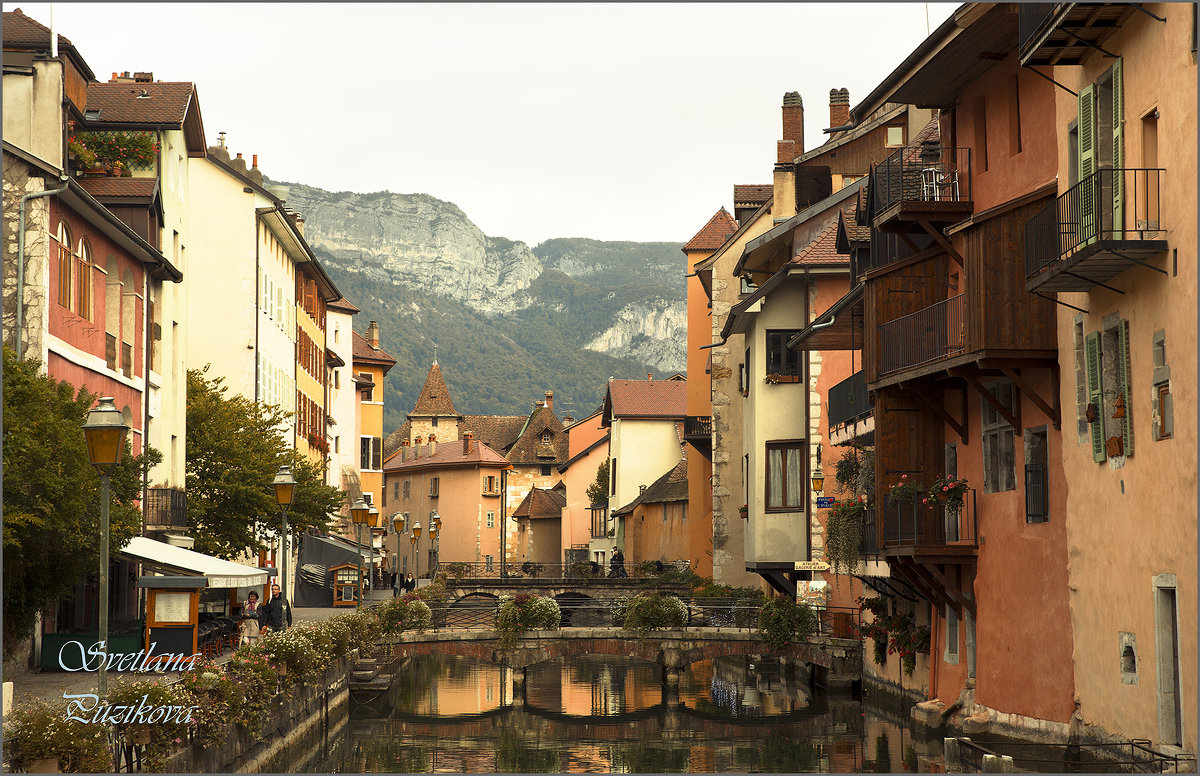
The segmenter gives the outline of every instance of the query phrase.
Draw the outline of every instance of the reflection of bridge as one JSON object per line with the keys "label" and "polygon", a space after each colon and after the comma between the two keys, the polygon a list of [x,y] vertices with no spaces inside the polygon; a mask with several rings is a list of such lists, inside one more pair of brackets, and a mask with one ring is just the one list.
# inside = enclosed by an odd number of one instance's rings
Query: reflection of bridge
{"label": "reflection of bridge", "polygon": [[757,632],[702,628],[658,631],[642,639],[622,629],[600,627],[534,631],[523,634],[511,648],[501,648],[497,631],[490,629],[461,629],[450,631],[403,634],[390,645],[391,656],[399,658],[436,654],[467,657],[516,669],[522,669],[545,661],[581,655],[613,655],[643,660],[663,666],[666,683],[672,684],[678,681],[680,669],[697,662],[722,657],[769,654],[818,667],[829,684],[845,684],[861,679],[861,641],[816,635],[778,652],[772,652]]}

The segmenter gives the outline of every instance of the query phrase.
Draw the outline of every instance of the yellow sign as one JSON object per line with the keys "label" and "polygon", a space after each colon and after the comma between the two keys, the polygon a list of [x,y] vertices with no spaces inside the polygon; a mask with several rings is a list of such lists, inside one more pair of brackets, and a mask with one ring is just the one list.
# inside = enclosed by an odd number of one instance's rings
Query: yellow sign
{"label": "yellow sign", "polygon": [[826,561],[813,561],[796,561],[794,564],[794,570],[799,571],[826,571],[831,567]]}

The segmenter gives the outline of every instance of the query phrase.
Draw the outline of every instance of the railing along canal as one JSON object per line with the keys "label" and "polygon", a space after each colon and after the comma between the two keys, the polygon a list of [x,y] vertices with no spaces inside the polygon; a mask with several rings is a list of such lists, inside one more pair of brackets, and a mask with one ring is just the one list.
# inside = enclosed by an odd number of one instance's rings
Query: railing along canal
{"label": "railing along canal", "polygon": [[[1150,740],[1136,739],[1122,742],[1077,744],[1026,741],[1016,742],[986,742],[986,746],[963,737],[945,740],[957,742],[957,770],[964,773],[983,772],[985,756],[1010,757],[1016,762],[1017,770],[1035,769],[1041,772],[1085,773],[1106,772],[1118,767],[1125,772],[1143,773],[1194,772],[1196,768],[1196,756],[1188,753],[1174,754],[1154,749]],[[948,772],[952,766],[948,754],[946,764]]]}
{"label": "railing along canal", "polygon": [[496,561],[488,562],[440,562],[438,570],[457,580],[526,579],[584,582],[596,579],[652,579],[666,572],[674,571],[687,572],[691,566],[685,559],[663,563],[620,565],[602,564],[592,561],[579,561],[567,564],[525,562],[502,565]]}

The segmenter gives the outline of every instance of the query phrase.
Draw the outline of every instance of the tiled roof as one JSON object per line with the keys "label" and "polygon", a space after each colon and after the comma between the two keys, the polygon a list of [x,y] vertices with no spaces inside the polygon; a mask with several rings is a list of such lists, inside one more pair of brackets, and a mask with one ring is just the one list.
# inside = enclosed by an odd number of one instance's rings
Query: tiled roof
{"label": "tiled roof", "polygon": [[842,213],[841,220],[849,241],[859,243],[870,242],[870,228],[869,224],[860,225],[858,217],[859,204],[862,200],[861,195],[852,207]]}
{"label": "tiled roof", "polygon": [[525,416],[464,415],[460,425],[460,436],[469,432],[475,434],[475,438],[496,450],[503,452],[507,451],[519,438],[527,420]]}
{"label": "tiled roof", "polygon": [[[511,463],[518,464],[558,465],[568,460],[568,437],[561,422],[550,408],[543,405],[532,412],[519,437],[506,452],[506,456]],[[546,431],[551,433],[551,441],[545,444],[542,440]]]}
{"label": "tiled roof", "polygon": [[561,518],[562,510],[566,504],[565,494],[558,490],[547,490],[534,487],[512,513],[513,518],[527,517],[533,519],[546,519]]}
{"label": "tiled roof", "polygon": [[[3,12],[2,40],[5,46],[44,46],[48,48],[50,44],[50,29],[26,15],[18,8],[11,12]],[[60,34],[58,38],[59,46],[68,46],[72,45],[70,40]]]}
{"label": "tiled roof", "polygon": [[419,416],[432,416],[457,415],[451,400],[447,386],[441,372],[439,364],[435,361],[430,368],[428,375],[413,409],[409,414]]}
{"label": "tiled roof", "polygon": [[904,153],[904,159],[906,163],[914,162],[919,156],[922,146],[925,141],[940,141],[940,127],[939,118],[936,113],[927,124],[916,134],[905,148]]}
{"label": "tiled roof", "polygon": [[773,184],[735,185],[733,199],[735,208],[744,207],[758,207],[773,197]]}
{"label": "tiled roof", "polygon": [[728,246],[736,242],[737,238],[748,230],[759,218],[768,213],[773,204],[773,196],[765,202],[732,233],[726,239],[718,249],[711,255],[699,262],[693,267],[693,271],[699,272],[710,269],[721,257]]}
{"label": "tiled roof", "polygon": [[823,265],[843,263],[849,263],[849,256],[837,252],[836,243],[838,216],[833,216],[826,221],[820,233],[791,260],[790,264],[807,265]]}
{"label": "tiled roof", "polygon": [[685,381],[665,380],[610,380],[605,400],[605,421],[622,417],[645,418],[682,418],[686,416],[686,399],[687,385]]}
{"label": "tiled roof", "polygon": [[394,455],[384,463],[384,472],[401,471],[423,468],[435,468],[467,464],[488,464],[507,465],[507,459],[486,445],[475,441],[471,446],[471,452],[464,454],[462,439],[437,443],[435,454],[430,455],[430,445],[410,446],[407,459],[402,461],[402,455]]}
{"label": "tiled roof", "polygon": [[381,363],[389,367],[395,365],[396,360],[384,351],[380,349],[373,348],[368,340],[363,336],[357,332],[352,332],[353,354],[353,358],[357,361],[372,361]]}
{"label": "tiled roof", "polygon": [[694,251],[715,250],[724,244],[729,235],[736,231],[738,227],[736,220],[722,207],[692,239],[681,248],[685,252]]}
{"label": "tiled roof", "polygon": [[95,198],[152,198],[157,187],[158,177],[85,177],[78,178],[79,185]]}
{"label": "tiled roof", "polygon": [[92,83],[88,85],[87,106],[88,113],[99,110],[95,120],[104,123],[140,123],[182,125],[194,93],[194,85],[189,82],[118,82],[114,83]]}
{"label": "tiled roof", "polygon": [[674,468],[663,475],[631,502],[613,512],[614,516],[631,514],[639,504],[648,504],[687,501],[689,497],[687,479],[687,460],[685,456]]}
{"label": "tiled roof", "polygon": [[327,303],[327,307],[344,312],[347,312],[352,314],[362,311],[344,297],[340,297],[340,298],[331,302]]}

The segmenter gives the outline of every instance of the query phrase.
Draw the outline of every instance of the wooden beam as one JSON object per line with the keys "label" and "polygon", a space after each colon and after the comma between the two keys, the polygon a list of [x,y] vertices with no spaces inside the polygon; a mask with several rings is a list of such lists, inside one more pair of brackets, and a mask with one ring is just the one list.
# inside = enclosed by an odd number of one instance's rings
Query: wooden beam
{"label": "wooden beam", "polygon": [[[1055,429],[1061,429],[1061,422],[1060,413],[1040,396],[1030,384],[1023,380],[1016,370],[1008,367],[1001,367],[1001,371],[1026,395],[1038,406],[1052,423]],[[1057,392],[1055,396],[1057,405]]]}
{"label": "wooden beam", "polygon": [[958,374],[1011,425],[1014,430],[1019,432],[1023,429],[1018,419],[991,394],[979,381],[974,375],[963,372]]}
{"label": "wooden beam", "polygon": [[957,613],[961,616],[961,607],[965,607],[974,615],[973,605],[960,588],[960,586],[952,581],[941,572],[933,564],[923,564],[922,569],[931,575],[935,580],[941,584],[946,591],[949,597],[953,598],[960,606]]}
{"label": "wooden beam", "polygon": [[922,251],[907,234],[903,232],[899,232],[897,235],[902,242],[915,254],[919,253]]}
{"label": "wooden beam", "polygon": [[918,387],[909,388],[918,399],[937,415],[958,434],[964,445],[967,444],[965,425],[966,425],[966,417],[965,412],[961,423],[952,416],[936,398],[928,395]]}
{"label": "wooden beam", "polygon": [[969,444],[969,421],[968,399],[969,389],[964,385],[961,389],[961,416],[963,419],[963,431],[962,438],[964,445]]}
{"label": "wooden beam", "polygon": [[917,563],[914,559],[911,563],[911,569],[935,594],[940,596],[944,604],[955,610],[956,614],[962,619],[962,604],[954,595],[949,586],[939,583],[929,571],[929,565],[922,563]]}
{"label": "wooden beam", "polygon": [[935,229],[928,221],[918,221],[920,226],[953,258],[960,267],[965,270],[965,260],[939,230]]}
{"label": "wooden beam", "polygon": [[934,605],[945,606],[951,605],[949,600],[938,590],[917,574],[915,565],[909,560],[901,556],[894,558],[895,562],[894,568],[923,596]]}

